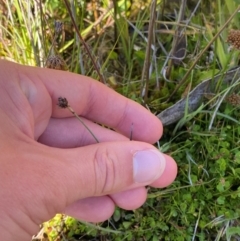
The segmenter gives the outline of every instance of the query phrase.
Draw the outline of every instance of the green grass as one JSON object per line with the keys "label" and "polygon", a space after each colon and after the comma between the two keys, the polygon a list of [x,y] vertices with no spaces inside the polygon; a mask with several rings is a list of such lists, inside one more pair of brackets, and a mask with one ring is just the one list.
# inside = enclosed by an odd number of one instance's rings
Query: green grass
{"label": "green grass", "polygon": [[[188,1],[185,11],[185,22],[178,22],[180,6],[185,1],[157,1],[156,8],[158,16],[151,32],[148,28],[154,6],[148,1],[140,6],[140,1],[119,1],[117,5],[110,7],[110,1],[96,1],[96,6],[91,5],[91,1],[70,1],[70,6],[74,20],[94,60],[94,65],[78,37],[69,14],[63,1],[46,1],[41,6],[35,1],[11,1],[5,0],[3,6],[0,21],[2,40],[0,44],[0,56],[24,64],[44,67],[51,48],[63,58],[70,71],[87,75],[100,79],[94,66],[98,66],[100,72],[103,77],[103,82],[120,93],[147,106],[153,113],[158,113],[175,103],[183,94],[188,95],[186,89],[190,83],[192,88],[204,80],[238,65],[239,59],[239,50],[229,51],[229,46],[226,42],[228,32],[231,28],[238,29],[240,24],[240,15],[233,12],[238,8],[239,1],[202,1],[198,9],[194,9],[198,1]],[[147,202],[142,208],[132,211],[125,211],[117,208],[112,218],[106,222],[96,225],[82,223],[69,217],[59,215],[44,225],[49,240],[94,240],[95,236],[99,240],[177,240],[239,240],[240,236],[240,118],[239,106],[234,106],[224,100],[224,93],[240,92],[238,86],[221,86],[216,86],[216,95],[213,99],[203,102],[202,107],[193,114],[188,113],[177,123],[165,128],[163,138],[157,143],[160,149],[172,156],[178,162],[179,172],[177,179],[170,187],[161,190],[150,188]],[[187,38],[186,55],[179,65],[173,65],[167,55],[172,51],[174,33],[177,29],[183,31]],[[55,36],[54,30],[54,19],[64,22],[64,30]],[[231,15],[233,18],[228,25],[222,28]],[[143,68],[147,65],[149,71],[142,73]],[[213,39],[210,51],[206,47]],[[113,13],[115,8],[120,17]],[[145,61],[149,54],[149,64]],[[176,90],[172,99],[168,98]],[[60,236],[59,229],[64,231]],[[213,54],[212,59],[206,58]]]}

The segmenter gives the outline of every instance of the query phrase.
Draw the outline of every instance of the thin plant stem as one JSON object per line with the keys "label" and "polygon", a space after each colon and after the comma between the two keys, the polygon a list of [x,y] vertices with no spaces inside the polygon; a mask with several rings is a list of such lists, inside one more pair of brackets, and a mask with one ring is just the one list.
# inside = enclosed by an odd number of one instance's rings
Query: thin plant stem
{"label": "thin plant stem", "polygon": [[78,119],[81,123],[89,132],[93,137],[98,144],[99,142],[99,141],[94,134],[88,127],[84,122],[77,114],[69,104],[67,99],[63,97],[59,97],[58,100],[58,104],[57,104],[60,108],[67,109]]}
{"label": "thin plant stem", "polygon": [[130,133],[130,138],[129,138],[131,142],[133,139],[133,123],[131,124]]}
{"label": "thin plant stem", "polygon": [[99,141],[94,134],[84,122],[76,113],[69,104],[67,107],[67,108],[81,123],[89,132],[95,140],[98,144],[99,142]]}

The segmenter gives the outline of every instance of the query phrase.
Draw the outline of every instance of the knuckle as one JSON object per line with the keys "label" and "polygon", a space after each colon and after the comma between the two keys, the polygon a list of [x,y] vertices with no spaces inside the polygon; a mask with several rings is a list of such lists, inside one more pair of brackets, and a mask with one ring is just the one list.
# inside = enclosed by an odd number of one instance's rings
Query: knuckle
{"label": "knuckle", "polygon": [[95,194],[105,194],[109,193],[115,188],[116,184],[116,178],[117,172],[116,172],[118,160],[116,153],[115,153],[108,148],[104,147],[99,147],[95,153],[94,162],[94,168],[96,180],[95,178],[96,185],[94,186],[96,187]]}

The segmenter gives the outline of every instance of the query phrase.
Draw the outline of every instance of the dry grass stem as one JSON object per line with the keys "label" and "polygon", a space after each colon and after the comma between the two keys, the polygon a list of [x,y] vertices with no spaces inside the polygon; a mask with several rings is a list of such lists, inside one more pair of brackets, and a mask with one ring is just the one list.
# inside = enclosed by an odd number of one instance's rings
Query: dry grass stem
{"label": "dry grass stem", "polygon": [[150,18],[148,30],[148,39],[147,46],[145,54],[145,58],[144,65],[141,78],[142,84],[141,94],[145,104],[147,101],[148,96],[148,92],[150,73],[150,65],[151,49],[153,38],[155,22],[156,1],[157,0],[153,0],[151,7]]}
{"label": "dry grass stem", "polygon": [[89,48],[84,40],[81,35],[79,31],[75,20],[71,10],[69,4],[67,0],[64,0],[64,2],[65,4],[71,19],[73,25],[77,35],[87,52],[88,55],[91,60],[94,67],[99,77],[101,82],[104,83],[106,83],[102,74],[101,73],[99,68],[98,65],[94,59],[94,58]]}

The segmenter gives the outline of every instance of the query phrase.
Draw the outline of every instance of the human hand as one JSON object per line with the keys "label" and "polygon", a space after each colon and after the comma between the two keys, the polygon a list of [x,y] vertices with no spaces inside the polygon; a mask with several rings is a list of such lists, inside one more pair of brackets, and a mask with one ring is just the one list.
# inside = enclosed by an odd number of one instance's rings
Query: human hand
{"label": "human hand", "polygon": [[[0,228],[2,241],[14,240],[17,236],[19,241],[24,240],[30,240],[31,236],[38,231],[39,224],[51,218],[57,213],[65,213],[85,221],[96,222],[108,219],[114,211],[115,205],[125,209],[135,209],[142,205],[146,199],[147,192],[144,186],[163,187],[168,185],[175,179],[177,171],[176,165],[172,158],[159,152],[155,147],[150,144],[156,142],[162,134],[162,125],[156,117],[138,104],[120,95],[98,82],[87,77],[67,72],[24,66],[0,60],[0,97],[0,124],[1,128],[0,141],[1,156],[0,161]],[[101,142],[97,143],[83,125],[66,109],[62,109],[57,105],[59,97],[65,97],[71,106]],[[133,137],[134,141],[129,141],[130,130],[132,122],[134,126]],[[97,123],[110,127],[116,131],[105,128]]]}

